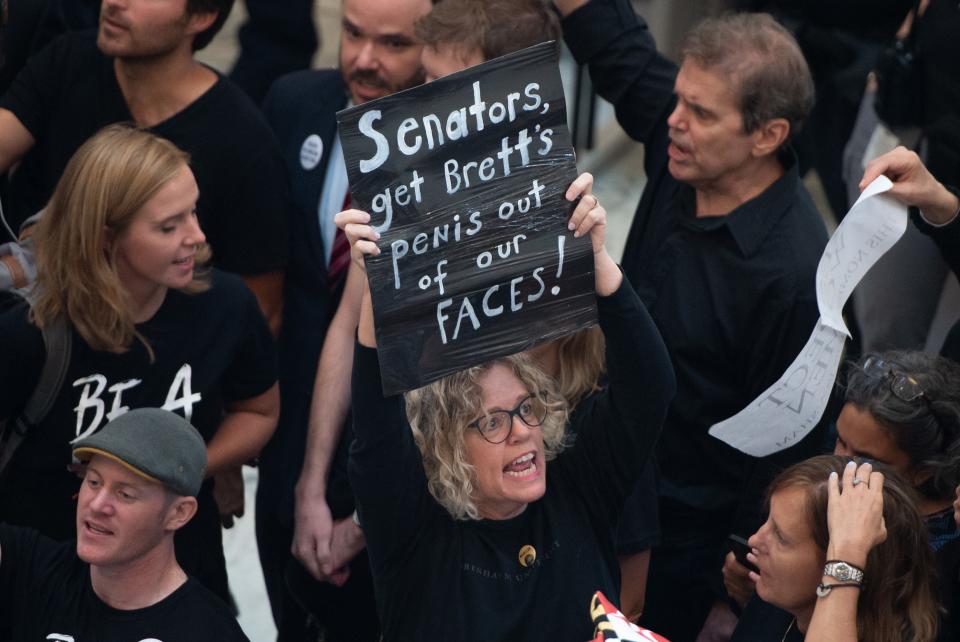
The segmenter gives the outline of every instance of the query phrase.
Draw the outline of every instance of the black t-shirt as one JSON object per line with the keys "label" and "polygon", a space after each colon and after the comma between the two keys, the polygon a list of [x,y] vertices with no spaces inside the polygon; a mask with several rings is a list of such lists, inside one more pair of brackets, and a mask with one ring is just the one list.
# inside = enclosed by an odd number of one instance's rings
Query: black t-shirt
{"label": "black t-shirt", "polygon": [[[429,495],[421,457],[403,413],[403,400],[399,396],[383,398],[376,350],[357,346],[353,378],[354,441],[350,453],[350,475],[364,529],[385,640],[411,642],[416,640],[475,641],[520,640],[583,641],[593,636],[589,607],[593,592],[601,590],[618,604],[619,588],[615,527],[624,503],[652,449],[675,384],[665,348],[647,312],[626,280],[616,294],[598,300],[599,318],[607,341],[608,389],[578,415],[577,442],[547,464],[545,495],[513,519],[456,521]],[[527,544],[536,549],[536,562],[525,568],[518,560],[519,551]]]}
{"label": "black t-shirt", "polygon": [[[286,217],[289,207],[289,190],[278,145],[256,106],[229,80],[221,76],[209,90],[177,114],[150,129],[190,154],[191,166],[200,189],[198,215],[218,268],[241,274],[256,274],[284,268],[287,248]],[[66,33],[32,58],[0,101],[0,106],[13,112],[37,141],[12,177],[5,205],[14,229],[29,215],[44,207],[71,156],[84,141],[108,124],[133,120],[116,79],[112,61],[96,48],[95,33]]]}
{"label": "black t-shirt", "polygon": [[[193,296],[171,289],[154,317],[136,327],[149,342],[156,357],[152,363],[144,345],[136,339],[125,354],[92,350],[74,330],[71,358],[59,395],[47,417],[26,436],[5,473],[0,488],[0,521],[31,527],[62,541],[75,537],[74,518],[79,479],[66,469],[72,460],[71,441],[100,429],[115,414],[137,407],[164,407],[188,418],[208,442],[220,425],[226,404],[262,395],[276,380],[276,355],[273,340],[254,297],[238,277],[213,270],[211,289]],[[21,305],[0,314],[0,405],[0,417],[10,417],[19,412],[34,387],[46,356],[40,331],[27,320],[27,305]],[[200,492],[198,515],[177,535],[177,555],[184,568],[219,593],[219,589],[207,581],[206,564],[223,567],[218,514],[208,481]]]}
{"label": "black t-shirt", "polygon": [[95,593],[91,584],[89,566],[76,556],[74,542],[55,542],[32,530],[0,525],[0,608],[7,631],[16,642],[51,640],[75,642],[239,642],[248,641],[226,605],[192,578],[160,602],[146,608],[123,611],[108,606]]}
{"label": "black t-shirt", "polygon": [[804,636],[797,627],[795,617],[786,611],[766,602],[754,595],[747,604],[740,617],[736,628],[731,637],[729,642],[803,642]]}

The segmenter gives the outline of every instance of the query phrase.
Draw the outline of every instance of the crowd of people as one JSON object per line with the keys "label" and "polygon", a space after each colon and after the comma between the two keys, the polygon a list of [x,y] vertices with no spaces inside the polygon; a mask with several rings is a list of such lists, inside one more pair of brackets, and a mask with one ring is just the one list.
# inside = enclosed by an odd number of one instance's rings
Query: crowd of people
{"label": "crowd of people", "polygon": [[[659,51],[645,21],[627,0],[342,0],[338,69],[293,71],[275,79],[259,106],[234,82],[194,58],[224,24],[234,0],[105,0],[81,5],[97,29],[44,32],[16,0],[2,1],[0,161],[3,226],[34,278],[0,255],[13,284],[0,299],[0,640],[244,640],[231,610],[220,528],[243,511],[240,466],[257,464],[256,539],[278,641],[593,640],[590,603],[599,590],[631,621],[672,641],[935,642],[960,636],[960,332],[936,355],[908,333],[851,345],[823,419],[803,440],[770,456],[752,457],[709,435],[710,426],[739,412],[773,383],[802,350],[819,316],[815,275],[828,238],[823,216],[801,178],[811,165],[823,173],[833,210],[842,206],[842,178],[833,174],[844,144],[819,103],[824,77],[811,52],[831,41],[796,26],[793,2],[770,2],[699,22],[685,36],[678,63]],[[591,241],[599,325],[465,370],[403,394],[384,394],[366,259],[385,250],[367,212],[354,208],[335,114],[548,40],[564,43],[629,136],[643,145],[645,185],[619,263],[607,250],[607,215],[586,172],[567,188],[570,233]],[[926,38],[931,88],[919,143],[864,159],[859,191],[883,174],[893,183],[887,195],[910,207],[911,231],[935,243],[952,272],[960,274],[959,144],[960,80],[932,68],[949,47],[932,22],[960,25],[960,7],[946,0],[884,2],[885,11]],[[250,55],[238,69],[259,98],[267,64]],[[311,49],[298,0],[287,17],[301,24],[270,27]],[[910,304],[901,300],[850,325],[875,329]],[[255,2],[251,19],[284,20],[269,3]],[[49,15],[66,16],[67,3],[50,1]],[[257,27],[250,24],[241,40],[255,43]]]}

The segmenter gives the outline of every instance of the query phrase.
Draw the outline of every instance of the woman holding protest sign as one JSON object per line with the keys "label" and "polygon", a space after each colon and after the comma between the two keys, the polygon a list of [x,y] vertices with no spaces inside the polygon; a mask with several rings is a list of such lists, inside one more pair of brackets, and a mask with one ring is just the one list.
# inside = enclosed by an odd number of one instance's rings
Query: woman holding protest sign
{"label": "woman holding protest sign", "polygon": [[[405,402],[398,396],[383,398],[369,292],[364,295],[353,381],[355,440],[351,453],[350,471],[377,587],[385,640],[420,640],[589,639],[593,631],[583,615],[596,589],[617,597],[619,587],[614,529],[625,499],[653,445],[675,386],[668,356],[652,320],[604,247],[605,212],[591,193],[592,178],[580,179],[567,197],[580,199],[570,220],[574,233],[592,235],[600,322],[606,339],[609,392],[592,407],[572,446],[566,440],[567,405],[552,381],[520,354],[463,371],[407,394]],[[367,213],[349,209],[337,218],[352,244],[354,258],[362,265],[362,255],[378,253]]]}
{"label": "woman holding protest sign", "polygon": [[[31,307],[22,301],[0,315],[0,420],[17,419],[43,378],[42,371],[62,356],[60,382],[51,387],[49,410],[31,425],[11,457],[0,484],[0,521],[32,527],[55,539],[66,540],[76,537],[76,493],[81,481],[69,470],[73,440],[95,433],[109,420],[134,407],[161,407],[184,415],[208,442],[208,477],[252,459],[271,436],[279,410],[273,340],[252,293],[234,276],[201,269],[210,252],[196,218],[198,188],[190,168],[188,155],[150,132],[112,124],[84,143],[70,160],[34,234],[38,274]],[[176,535],[176,553],[181,566],[222,597],[229,599],[219,514],[209,478],[200,490],[198,516]],[[63,346],[45,342],[44,332],[62,327]],[[0,439],[2,456],[11,454],[10,442]],[[109,540],[108,522],[95,532]]]}

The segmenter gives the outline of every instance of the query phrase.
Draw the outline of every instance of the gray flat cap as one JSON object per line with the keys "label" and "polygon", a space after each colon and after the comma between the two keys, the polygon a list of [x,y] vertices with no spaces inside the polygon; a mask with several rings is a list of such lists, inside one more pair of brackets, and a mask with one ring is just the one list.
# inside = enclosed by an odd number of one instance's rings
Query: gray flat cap
{"label": "gray flat cap", "polygon": [[135,473],[149,480],[161,483],[175,493],[185,496],[197,496],[204,478],[207,460],[205,443],[199,432],[187,421],[173,412],[155,408],[138,408],[125,413],[109,422],[96,433],[77,442],[74,446],[73,455],[84,462],[94,455],[103,455],[123,465]]}

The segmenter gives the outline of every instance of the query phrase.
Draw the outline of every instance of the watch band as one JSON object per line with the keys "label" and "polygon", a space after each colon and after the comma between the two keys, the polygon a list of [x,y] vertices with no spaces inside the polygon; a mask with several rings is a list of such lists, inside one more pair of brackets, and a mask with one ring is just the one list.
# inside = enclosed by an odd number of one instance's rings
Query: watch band
{"label": "watch band", "polygon": [[835,578],[841,582],[850,582],[858,584],[863,584],[864,571],[856,566],[841,560],[828,560],[824,567],[823,575]]}

